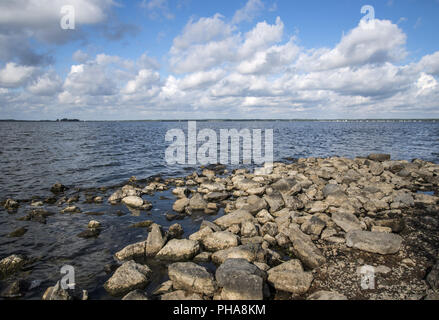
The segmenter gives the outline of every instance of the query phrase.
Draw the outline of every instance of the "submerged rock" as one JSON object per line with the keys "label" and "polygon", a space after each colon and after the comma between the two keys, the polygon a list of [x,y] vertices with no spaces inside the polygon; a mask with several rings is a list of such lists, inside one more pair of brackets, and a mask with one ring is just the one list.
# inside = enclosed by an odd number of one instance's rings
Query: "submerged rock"
{"label": "submerged rock", "polygon": [[17,255],[13,255],[9,256],[1,260],[0,261],[0,279],[6,278],[10,275],[19,271],[26,262],[25,258],[21,256]]}
{"label": "submerged rock", "polygon": [[25,234],[27,233],[28,229],[24,227],[20,227],[22,228],[19,228],[8,234],[8,237],[14,238],[15,237],[21,237]]}
{"label": "submerged rock", "polygon": [[88,300],[88,293],[86,290],[82,290],[76,287],[74,290],[67,290],[62,288],[59,281],[58,281],[55,286],[51,287],[48,288],[43,295],[42,300],[56,300],[60,301],[75,300]]}
{"label": "submerged rock", "polygon": [[403,239],[398,235],[393,234],[372,232],[364,231],[353,231],[346,234],[346,245],[353,248],[373,253],[376,253],[384,255],[397,253],[400,249],[402,244]]}
{"label": "submerged rock", "polygon": [[169,265],[168,269],[168,273],[169,277],[173,284],[173,288],[178,290],[180,289],[209,296],[213,296],[217,288],[216,284],[212,275],[205,268],[198,265],[192,262],[185,262],[181,263],[176,263]]}
{"label": "submerged rock", "polygon": [[56,183],[51,187],[50,191],[55,194],[61,193],[67,190],[68,188],[60,183]]}
{"label": "submerged rock", "polygon": [[131,260],[132,261],[125,262],[122,266],[118,268],[114,274],[104,285],[107,292],[113,296],[121,296],[127,293],[136,289],[144,289],[151,279],[152,273],[148,266],[138,264]]}

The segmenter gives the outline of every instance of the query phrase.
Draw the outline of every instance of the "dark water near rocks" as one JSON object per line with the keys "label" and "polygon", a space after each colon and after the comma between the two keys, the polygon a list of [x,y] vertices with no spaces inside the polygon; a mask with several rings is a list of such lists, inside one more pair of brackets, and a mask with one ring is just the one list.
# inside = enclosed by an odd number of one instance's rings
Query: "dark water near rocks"
{"label": "dark water near rocks", "polygon": [[[187,131],[187,122],[91,122],[69,123],[5,122],[0,122],[0,201],[10,197],[27,201],[34,197],[50,197],[50,186],[56,182],[60,182],[70,187],[70,193],[76,188],[82,189],[115,186],[127,181],[132,175],[141,179],[160,174],[164,177],[173,176],[184,176],[197,169],[190,166],[167,166],[165,159],[165,150],[169,144],[164,140],[167,130],[177,128]],[[166,227],[174,223],[165,219],[166,212],[171,211],[174,196],[169,191],[144,198],[154,203],[151,212],[130,212],[125,206],[93,205],[83,203],[83,195],[77,205],[84,212],[102,212],[102,216],[91,216],[84,214],[59,214],[60,207],[45,207],[56,214],[48,218],[45,225],[35,222],[16,221],[30,210],[29,205],[21,205],[18,212],[11,215],[0,208],[0,259],[14,253],[22,254],[35,259],[24,271],[0,283],[0,290],[14,279],[21,279],[41,281],[39,286],[29,291],[24,298],[39,299],[47,287],[52,285],[61,278],[59,271],[63,265],[70,264],[76,268],[76,284],[88,290],[91,299],[109,298],[102,287],[108,276],[103,270],[104,265],[113,262],[112,255],[126,245],[146,239],[147,230],[130,228],[131,224],[150,219]],[[277,162],[287,158],[340,156],[353,157],[378,152],[390,153],[393,159],[410,159],[419,158],[439,163],[439,122],[338,122],[228,121],[197,122],[197,129],[209,128],[214,129],[219,133],[219,129],[274,129],[274,155]],[[92,218],[103,223],[103,231],[97,239],[80,239],[75,235],[86,229],[87,224]],[[202,219],[213,220],[219,216],[208,217],[194,216],[178,222],[183,226],[187,236],[198,229]],[[7,234],[20,227],[26,227],[28,231],[22,238],[8,238]],[[154,281],[149,287],[150,291],[164,279],[163,269],[157,267]],[[96,195],[109,196],[113,190],[101,192],[95,189],[89,189]],[[124,215],[116,214],[120,210]]]}

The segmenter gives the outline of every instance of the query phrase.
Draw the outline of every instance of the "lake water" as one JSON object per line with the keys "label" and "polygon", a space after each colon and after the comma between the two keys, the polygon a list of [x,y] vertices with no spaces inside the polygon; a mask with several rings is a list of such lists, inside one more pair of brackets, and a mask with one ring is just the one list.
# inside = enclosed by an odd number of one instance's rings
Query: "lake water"
{"label": "lake water", "polygon": [[[168,166],[165,160],[165,151],[169,144],[165,140],[165,135],[168,130],[176,128],[187,130],[187,122],[0,122],[0,201],[10,197],[23,200],[50,196],[50,186],[58,181],[68,186],[70,190],[105,187],[110,189],[100,195],[107,197],[112,193],[111,187],[125,182],[132,176],[142,179],[157,175],[167,176],[184,176],[196,170],[196,166],[182,165]],[[15,278],[41,282],[39,286],[29,291],[25,298],[40,299],[45,289],[60,279],[59,269],[67,263],[75,266],[77,284],[89,290],[91,299],[109,298],[101,286],[108,277],[103,270],[104,265],[112,262],[112,255],[126,245],[146,239],[146,230],[129,228],[132,223],[151,219],[165,227],[175,223],[165,220],[165,213],[172,210],[173,197],[169,191],[154,197],[144,196],[154,204],[152,212],[137,214],[129,211],[123,206],[110,206],[105,203],[100,206],[84,204],[81,199],[78,205],[84,212],[89,211],[104,212],[102,216],[94,217],[83,214],[69,215],[57,214],[48,218],[46,225],[35,222],[17,221],[31,209],[25,205],[12,215],[0,208],[0,259],[14,253],[23,254],[36,260],[27,269],[14,277],[0,283],[0,290]],[[439,163],[439,122],[430,121],[382,122],[266,121],[211,121],[197,123],[198,129],[211,128],[219,133],[219,129],[274,129],[274,159],[279,162],[287,158],[342,156],[353,158],[374,153],[390,153],[393,159],[411,160],[415,157]],[[90,219],[96,219],[103,223],[103,230],[99,238],[91,240],[81,239],[75,236],[85,229]],[[198,229],[203,217],[194,216],[180,221],[187,235]],[[29,231],[21,238],[8,238],[7,234],[20,227],[26,227]],[[165,276],[159,267],[154,281],[158,284]],[[46,207],[58,214],[60,207]],[[218,217],[207,217],[212,220]]]}

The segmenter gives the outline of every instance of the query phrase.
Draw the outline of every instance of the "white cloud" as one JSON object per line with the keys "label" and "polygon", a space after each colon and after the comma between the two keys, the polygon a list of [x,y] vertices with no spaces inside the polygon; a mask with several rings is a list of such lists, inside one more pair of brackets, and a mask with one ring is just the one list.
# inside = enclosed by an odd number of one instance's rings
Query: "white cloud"
{"label": "white cloud", "polygon": [[244,21],[250,22],[259,15],[259,14],[264,8],[264,3],[260,0],[248,0],[248,1],[245,6],[241,9],[237,10],[232,20],[232,24],[237,24]]}
{"label": "white cloud", "polygon": [[62,85],[62,81],[60,77],[54,72],[48,72],[37,78],[34,82],[29,85],[27,89],[32,93],[36,95],[43,96],[52,96],[61,91]]}
{"label": "white cloud", "polygon": [[19,87],[23,85],[30,80],[33,75],[35,71],[35,67],[17,65],[17,64],[12,62],[7,64],[3,69],[0,69],[0,87],[7,88],[15,88]]}

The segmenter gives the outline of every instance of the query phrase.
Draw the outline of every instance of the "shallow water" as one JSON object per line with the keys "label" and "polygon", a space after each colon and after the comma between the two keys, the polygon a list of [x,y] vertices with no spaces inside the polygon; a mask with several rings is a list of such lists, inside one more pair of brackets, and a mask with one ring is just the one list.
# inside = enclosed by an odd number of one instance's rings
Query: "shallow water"
{"label": "shallow water", "polygon": [[[142,180],[155,175],[170,176],[184,176],[196,170],[189,165],[168,166],[165,161],[165,150],[169,144],[164,140],[167,130],[177,128],[187,129],[187,122],[90,122],[68,123],[6,122],[0,122],[1,145],[0,150],[0,200],[9,198],[28,200],[34,197],[50,197],[50,186],[58,181],[70,187],[69,193],[75,192],[75,188],[89,189],[93,194],[108,197],[112,191],[111,187],[127,181],[132,175]],[[0,208],[0,259],[12,254],[23,254],[36,260],[21,273],[0,283],[0,290],[14,279],[41,280],[40,286],[29,291],[25,298],[39,299],[47,287],[52,285],[61,278],[59,270],[64,265],[69,264],[75,267],[77,285],[89,290],[90,299],[110,298],[102,287],[108,276],[103,270],[105,265],[113,262],[112,255],[126,245],[146,239],[147,230],[130,228],[131,224],[150,219],[166,227],[176,222],[182,224],[186,236],[198,230],[202,219],[213,220],[220,216],[195,216],[172,222],[166,221],[165,214],[171,211],[174,198],[169,191],[144,198],[154,203],[151,212],[131,212],[124,206],[85,204],[84,191],[78,204],[83,212],[103,212],[103,216],[91,216],[84,214],[59,214],[60,208],[52,205],[44,208],[57,214],[47,218],[46,225],[35,222],[16,221],[30,210],[27,204],[21,205],[18,212],[11,215]],[[280,161],[286,158],[340,156],[353,157],[378,152],[390,153],[393,159],[410,159],[419,158],[439,163],[439,122],[282,122],[277,121],[239,122],[212,121],[197,123],[198,128],[227,129],[274,129],[274,159]],[[103,230],[97,239],[80,239],[75,235],[86,229],[88,222],[94,218],[103,224]],[[151,292],[166,276],[162,268],[155,268],[154,282],[148,287]],[[20,227],[28,227],[28,231],[22,238],[8,238],[7,234]],[[101,193],[94,188],[110,187],[108,191]],[[119,216],[117,211],[122,211],[125,215]]]}

